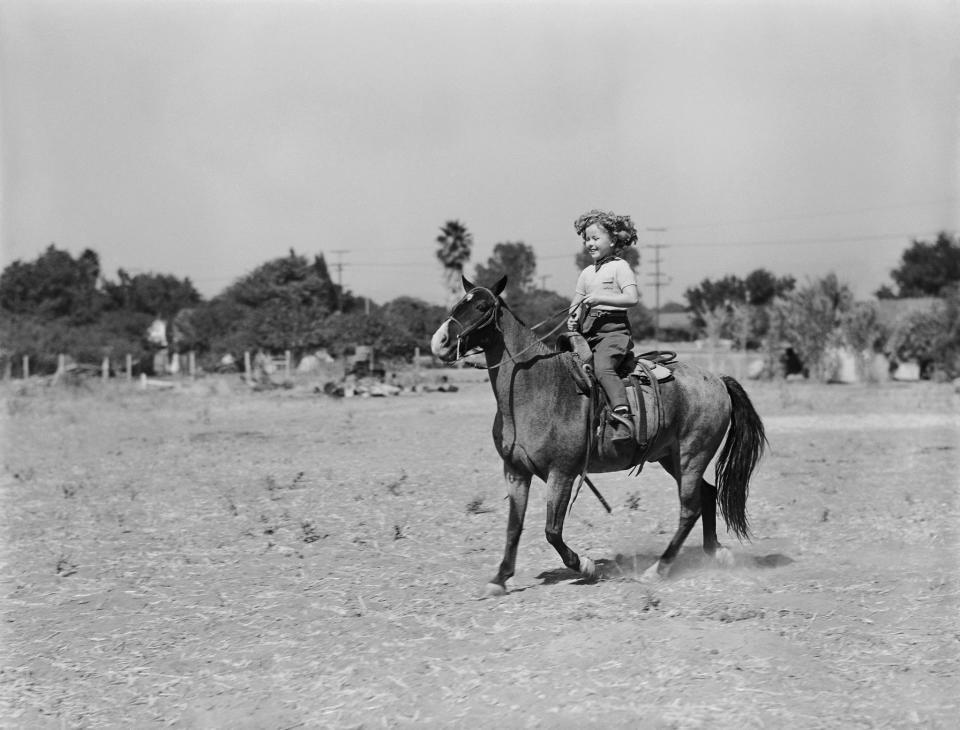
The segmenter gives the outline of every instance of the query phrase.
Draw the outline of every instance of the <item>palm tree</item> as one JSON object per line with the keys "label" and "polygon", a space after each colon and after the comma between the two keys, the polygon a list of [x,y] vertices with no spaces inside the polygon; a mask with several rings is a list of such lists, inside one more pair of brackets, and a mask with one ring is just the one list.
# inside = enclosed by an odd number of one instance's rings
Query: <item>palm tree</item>
{"label": "palm tree", "polygon": [[464,224],[457,220],[450,220],[445,223],[436,239],[438,246],[436,254],[444,269],[443,275],[448,292],[448,296],[451,304],[459,298],[460,282],[464,267],[470,257],[473,243],[473,237]]}

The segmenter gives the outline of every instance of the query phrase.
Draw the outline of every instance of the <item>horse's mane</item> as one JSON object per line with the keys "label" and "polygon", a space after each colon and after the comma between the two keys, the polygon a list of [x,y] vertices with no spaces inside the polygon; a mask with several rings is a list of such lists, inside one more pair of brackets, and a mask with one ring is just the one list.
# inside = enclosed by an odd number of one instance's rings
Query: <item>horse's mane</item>
{"label": "horse's mane", "polygon": [[539,343],[536,353],[541,355],[552,354],[561,355],[566,353],[559,352],[556,347],[552,347],[548,344],[535,332],[533,328],[527,325],[523,319],[512,310],[503,298],[499,298],[501,310],[509,313],[516,321],[524,333]]}

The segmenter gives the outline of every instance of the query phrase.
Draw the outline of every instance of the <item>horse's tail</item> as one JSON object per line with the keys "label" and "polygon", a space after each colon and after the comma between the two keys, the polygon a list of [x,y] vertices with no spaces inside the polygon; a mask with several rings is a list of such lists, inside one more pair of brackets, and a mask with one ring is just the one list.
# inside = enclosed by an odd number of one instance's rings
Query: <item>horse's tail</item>
{"label": "horse's tail", "polygon": [[726,441],[716,461],[717,486],[717,500],[720,512],[728,526],[740,540],[749,538],[749,526],[746,514],[746,505],[750,478],[762,455],[767,442],[763,424],[749,397],[737,380],[729,376],[721,376],[732,402],[731,420]]}

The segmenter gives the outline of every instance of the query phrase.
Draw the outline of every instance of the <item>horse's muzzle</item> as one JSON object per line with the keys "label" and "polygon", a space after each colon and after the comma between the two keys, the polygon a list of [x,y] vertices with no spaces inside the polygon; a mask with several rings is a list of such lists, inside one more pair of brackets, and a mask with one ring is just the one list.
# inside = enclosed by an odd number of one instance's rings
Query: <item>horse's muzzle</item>
{"label": "horse's muzzle", "polygon": [[440,326],[433,335],[431,341],[431,349],[434,355],[443,362],[450,362],[458,358],[457,339],[451,339],[449,332],[449,325],[450,321],[446,320]]}

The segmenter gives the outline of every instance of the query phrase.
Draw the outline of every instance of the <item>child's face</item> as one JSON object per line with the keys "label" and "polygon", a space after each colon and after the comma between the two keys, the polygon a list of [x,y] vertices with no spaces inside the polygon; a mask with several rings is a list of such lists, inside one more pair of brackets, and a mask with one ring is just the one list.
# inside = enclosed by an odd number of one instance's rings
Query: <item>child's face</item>
{"label": "child's face", "polygon": [[605,229],[595,223],[588,226],[584,231],[583,235],[584,247],[594,261],[598,261],[614,252],[614,247],[609,234]]}

